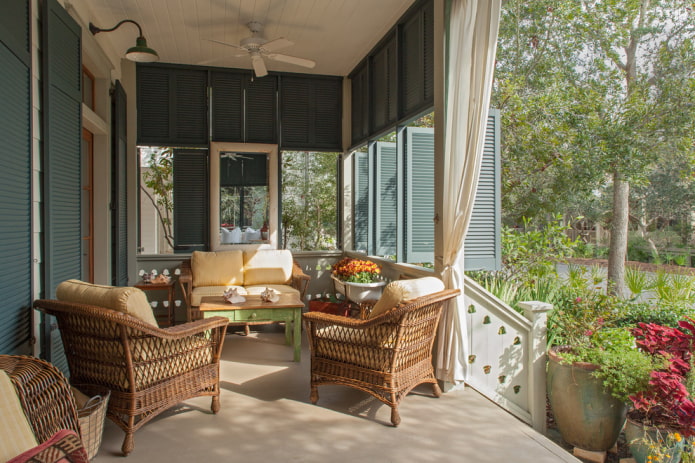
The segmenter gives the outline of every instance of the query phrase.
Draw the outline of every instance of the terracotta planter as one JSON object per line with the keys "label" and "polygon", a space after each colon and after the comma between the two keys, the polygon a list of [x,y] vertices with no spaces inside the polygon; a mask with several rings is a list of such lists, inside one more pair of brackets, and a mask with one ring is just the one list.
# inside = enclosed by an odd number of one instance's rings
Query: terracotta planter
{"label": "terracotta planter", "polygon": [[547,390],[551,407],[559,430],[564,440],[573,446],[592,451],[604,451],[612,448],[615,444],[625,421],[626,405],[613,397],[604,388],[601,380],[592,376],[593,372],[600,368],[598,365],[576,362],[572,364],[561,364],[561,353],[567,349],[552,348],[548,354]]}
{"label": "terracotta planter", "polygon": [[378,300],[381,295],[382,289],[386,284],[386,281],[380,281],[369,283],[355,283],[343,281],[332,275],[331,276],[334,282],[336,292],[344,295],[347,300],[358,303],[368,300]]}
{"label": "terracotta planter", "polygon": [[[661,448],[662,455],[658,461],[661,463],[679,463],[684,449],[685,441],[682,437],[678,443],[673,439],[670,432],[658,429],[654,427],[646,426],[641,423],[628,418],[625,427],[625,435],[628,446],[633,457],[637,463],[647,463],[650,455],[656,455],[650,448],[650,442],[657,443]],[[664,445],[664,441],[669,441],[668,448]]]}

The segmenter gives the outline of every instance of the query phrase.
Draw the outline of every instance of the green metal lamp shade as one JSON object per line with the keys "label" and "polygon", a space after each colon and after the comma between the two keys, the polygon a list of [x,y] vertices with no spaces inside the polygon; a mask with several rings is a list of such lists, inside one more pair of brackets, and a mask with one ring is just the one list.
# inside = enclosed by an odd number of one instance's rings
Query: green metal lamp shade
{"label": "green metal lamp shade", "polygon": [[128,49],[126,53],[126,58],[132,61],[139,62],[154,62],[159,60],[159,57],[156,51],[148,47],[146,40],[142,35],[136,39],[136,45]]}

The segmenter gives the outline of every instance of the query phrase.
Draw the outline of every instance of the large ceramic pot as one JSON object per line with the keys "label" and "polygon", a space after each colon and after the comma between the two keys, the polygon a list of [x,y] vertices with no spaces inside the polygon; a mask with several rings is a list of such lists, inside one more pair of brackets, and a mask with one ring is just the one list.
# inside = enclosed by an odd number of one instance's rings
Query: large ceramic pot
{"label": "large ceramic pot", "polygon": [[383,286],[386,285],[386,281],[378,281],[370,283],[355,283],[343,281],[332,275],[330,276],[334,281],[336,292],[344,295],[347,300],[357,303],[360,303],[367,300],[379,300]]}
{"label": "large ceramic pot", "polygon": [[594,364],[576,362],[572,364],[563,364],[561,354],[569,348],[550,348],[547,378],[547,388],[549,400],[558,429],[564,440],[573,446],[592,451],[604,451],[612,448],[615,444],[625,421],[626,405],[613,397],[604,388],[601,380],[591,374],[601,367]]}
{"label": "large ceramic pot", "polygon": [[[679,463],[684,449],[685,441],[683,438],[675,439],[674,434],[668,431],[658,429],[654,427],[646,426],[641,423],[628,418],[625,427],[625,438],[631,453],[637,463],[647,463],[649,456],[659,457],[657,461],[661,463]],[[655,443],[659,454],[652,448]]]}

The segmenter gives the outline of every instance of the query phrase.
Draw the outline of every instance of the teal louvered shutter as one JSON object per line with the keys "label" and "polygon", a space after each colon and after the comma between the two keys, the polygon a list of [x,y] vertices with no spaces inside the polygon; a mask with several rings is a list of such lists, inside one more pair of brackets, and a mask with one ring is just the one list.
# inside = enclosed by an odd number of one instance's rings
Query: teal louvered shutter
{"label": "teal louvered shutter", "polygon": [[433,2],[429,1],[425,3],[407,19],[401,26],[401,72],[400,79],[401,101],[401,118],[412,116],[432,105],[434,96],[434,68],[433,63],[434,57]]}
{"label": "teal louvered shutter", "polygon": [[155,145],[162,144],[167,145],[170,138],[170,119],[172,104],[170,97],[172,92],[169,75],[169,69],[137,65],[137,106],[138,144],[145,145],[151,144]]}
{"label": "teal louvered shutter", "polygon": [[171,117],[172,123],[170,129],[170,139],[175,143],[185,144],[204,145],[208,143],[207,75],[207,71],[191,69],[176,69],[172,74],[173,83],[172,87],[174,98],[173,112]]}
{"label": "teal louvered shutter", "polygon": [[173,182],[174,186],[173,199],[174,205],[173,220],[175,252],[189,252],[195,250],[207,250],[209,235],[209,229],[208,150],[199,150],[175,149],[173,165]]}
{"label": "teal louvered shutter", "polygon": [[312,125],[311,103],[309,97],[312,87],[312,80],[298,77],[285,77],[283,76],[281,80],[280,97],[280,117],[282,122],[281,135],[281,139],[282,149],[308,149],[312,139],[311,135]]}
{"label": "teal louvered shutter", "polygon": [[247,77],[245,88],[245,142],[250,143],[263,143],[276,144],[278,138],[277,115],[277,77],[269,75],[262,78],[255,78]]}
{"label": "teal louvered shutter", "polygon": [[406,182],[405,229],[406,252],[405,261],[409,263],[434,263],[434,129],[426,128],[408,127],[405,132],[406,136],[406,165],[405,178]]}
{"label": "teal louvered shutter", "polygon": [[31,179],[32,175],[31,158],[32,139],[31,134],[31,72],[29,2],[25,0],[5,0],[0,7],[0,101],[4,102],[0,108],[0,137],[2,144],[0,151],[0,189],[3,199],[1,208],[3,224],[0,228],[0,293],[4,299],[0,308],[0,354],[26,355],[31,353],[31,256]]}
{"label": "teal louvered shutter", "polygon": [[353,249],[357,251],[369,252],[371,239],[370,193],[370,184],[369,180],[370,172],[369,165],[370,157],[368,152],[355,152],[354,165],[354,193],[355,197],[354,202],[355,206],[354,215],[353,234],[354,240],[353,245]]}
{"label": "teal louvered shutter", "polygon": [[397,45],[396,34],[393,32],[379,50],[375,52],[372,58],[372,64],[371,68],[373,89],[371,110],[372,114],[372,133],[376,133],[392,124],[396,122],[398,118],[398,76]]}
{"label": "teal louvered shutter", "polygon": [[396,256],[397,252],[398,212],[399,195],[398,178],[397,147],[396,143],[378,142],[375,145],[376,154],[375,159],[376,169],[375,179],[377,200],[375,204],[375,224],[376,254],[382,256]]}
{"label": "teal louvered shutter", "polygon": [[[81,28],[55,0],[48,0],[43,3],[42,25],[43,87],[42,116],[43,162],[43,239],[44,297],[54,298],[57,285],[64,280],[82,277],[82,251],[81,206],[82,201],[81,164]],[[67,366],[54,317],[45,316],[43,327],[43,356],[67,373]]]}
{"label": "teal louvered shutter", "polygon": [[212,91],[211,113],[212,121],[212,137],[214,141],[237,142],[243,142],[243,104],[245,73],[237,73],[217,71],[213,71],[210,76]]}
{"label": "teal louvered shutter", "polygon": [[360,67],[350,76],[351,82],[351,128],[352,126],[351,139],[352,143],[356,144],[366,139],[369,134],[369,127],[370,123],[369,118],[370,107],[369,102],[369,69],[368,62],[366,62]]}
{"label": "teal louvered shutter", "polygon": [[320,150],[341,150],[342,144],[342,78],[317,78],[312,80],[312,113],[313,117],[312,138],[312,142],[309,148]]}
{"label": "teal louvered shutter", "polygon": [[501,246],[500,241],[501,219],[501,175],[500,142],[500,111],[491,109],[487,121],[482,162],[478,185],[472,214],[464,245],[464,270],[499,270],[501,266]]}
{"label": "teal louvered shutter", "polygon": [[127,96],[121,84],[117,79],[112,96],[112,192],[111,198],[112,218],[112,285],[117,286],[128,286],[128,254],[127,219],[127,115]]}

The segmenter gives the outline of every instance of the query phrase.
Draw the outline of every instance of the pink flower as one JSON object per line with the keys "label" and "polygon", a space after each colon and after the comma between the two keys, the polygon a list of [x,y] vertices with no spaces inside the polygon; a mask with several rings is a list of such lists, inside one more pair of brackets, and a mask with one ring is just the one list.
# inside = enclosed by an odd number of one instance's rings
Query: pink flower
{"label": "pink flower", "polygon": [[575,300],[575,303],[580,303],[582,302],[582,298],[581,297],[577,297]]}

